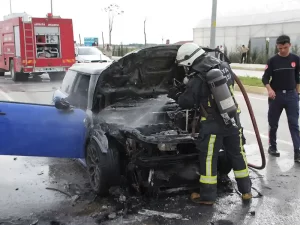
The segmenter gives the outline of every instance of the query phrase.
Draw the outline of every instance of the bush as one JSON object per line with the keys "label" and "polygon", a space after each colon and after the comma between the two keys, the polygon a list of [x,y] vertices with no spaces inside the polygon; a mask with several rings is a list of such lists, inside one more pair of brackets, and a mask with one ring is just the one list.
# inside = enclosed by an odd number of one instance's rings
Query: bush
{"label": "bush", "polygon": [[238,76],[238,77],[241,81],[243,85],[254,86],[260,87],[264,87],[263,83],[262,82],[261,78],[246,76]]}
{"label": "bush", "polygon": [[228,57],[231,62],[234,63],[240,63],[241,57],[241,53],[235,52],[230,52]]}
{"label": "bush", "polygon": [[249,63],[256,64],[266,64],[269,56],[267,55],[265,50],[263,49],[259,50],[256,48],[252,50],[249,54]]}
{"label": "bush", "polygon": [[241,52],[241,48],[240,46],[238,47],[237,45],[236,50],[235,52],[230,52],[228,56],[229,60],[233,63],[240,63],[241,57],[242,56]]}

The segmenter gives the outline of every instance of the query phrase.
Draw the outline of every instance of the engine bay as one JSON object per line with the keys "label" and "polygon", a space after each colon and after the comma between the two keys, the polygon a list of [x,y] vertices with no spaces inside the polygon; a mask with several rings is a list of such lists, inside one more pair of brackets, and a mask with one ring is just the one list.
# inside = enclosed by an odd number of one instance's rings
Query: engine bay
{"label": "engine bay", "polygon": [[194,117],[194,111],[181,110],[173,100],[164,95],[157,98],[133,100],[133,99],[117,103],[107,107],[100,112],[98,116],[103,121],[102,126],[103,130],[116,138],[123,146],[125,165],[125,169],[130,175],[129,179],[132,185],[136,190],[141,191],[141,188],[176,188],[197,185],[199,178],[199,153],[195,147],[194,140],[192,136],[192,122],[198,115]]}

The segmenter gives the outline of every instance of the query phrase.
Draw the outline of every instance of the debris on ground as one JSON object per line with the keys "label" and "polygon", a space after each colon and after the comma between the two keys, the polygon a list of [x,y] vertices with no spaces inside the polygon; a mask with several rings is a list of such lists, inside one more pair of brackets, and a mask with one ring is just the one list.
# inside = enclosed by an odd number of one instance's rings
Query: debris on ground
{"label": "debris on ground", "polygon": [[50,222],[50,225],[63,225],[63,224],[57,221],[54,221],[54,220]]}
{"label": "debris on ground", "polygon": [[56,188],[46,187],[47,191],[48,190],[56,191],[68,196],[68,197],[72,198],[72,196],[70,194]]}
{"label": "debris on ground", "polygon": [[250,215],[253,216],[255,216],[255,211],[250,211]]}
{"label": "debris on ground", "polygon": [[115,219],[117,215],[115,214],[117,213],[112,213],[108,215],[108,218],[111,220]]}
{"label": "debris on ground", "polygon": [[145,209],[140,210],[142,211],[138,211],[138,214],[148,216],[159,216],[170,219],[183,219],[182,215],[180,214],[172,213],[168,213],[162,212],[151,210]]}
{"label": "debris on ground", "polygon": [[256,191],[258,195],[252,198],[259,198],[263,196],[263,195],[260,191],[259,192],[257,188],[253,187],[251,188]]}
{"label": "debris on ground", "polygon": [[121,202],[125,202],[126,200],[126,195],[125,197],[122,193],[119,198],[120,203]]}
{"label": "debris on ground", "polygon": [[39,221],[40,220],[36,220],[29,225],[37,225]]}
{"label": "debris on ground", "polygon": [[72,197],[72,201],[75,202],[81,197],[79,195],[75,195],[73,196]]}

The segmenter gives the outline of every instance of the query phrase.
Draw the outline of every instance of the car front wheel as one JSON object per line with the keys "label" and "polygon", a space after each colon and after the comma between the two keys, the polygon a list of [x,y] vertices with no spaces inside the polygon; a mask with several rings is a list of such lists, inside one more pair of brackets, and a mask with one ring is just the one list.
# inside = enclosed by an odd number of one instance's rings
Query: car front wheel
{"label": "car front wheel", "polygon": [[92,139],[88,145],[86,149],[86,160],[87,168],[90,180],[91,188],[92,186],[93,191],[101,196],[107,195],[110,187],[120,185],[120,167],[118,149],[112,144],[114,143],[109,143],[109,148],[107,149],[107,153],[103,153],[100,148],[96,141]]}

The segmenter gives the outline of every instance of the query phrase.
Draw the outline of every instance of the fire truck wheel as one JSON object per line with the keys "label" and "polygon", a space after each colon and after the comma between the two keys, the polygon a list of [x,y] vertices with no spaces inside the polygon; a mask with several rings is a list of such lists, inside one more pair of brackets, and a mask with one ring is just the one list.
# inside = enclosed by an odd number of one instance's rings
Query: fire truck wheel
{"label": "fire truck wheel", "polygon": [[13,81],[27,81],[29,76],[29,74],[24,73],[20,72],[16,72],[14,68],[14,63],[12,59],[10,62],[10,70],[11,76]]}
{"label": "fire truck wheel", "polygon": [[53,81],[60,81],[64,79],[65,73],[66,72],[52,72],[54,73],[49,73],[50,80]]}
{"label": "fire truck wheel", "polygon": [[5,76],[5,72],[0,72],[0,76]]}

